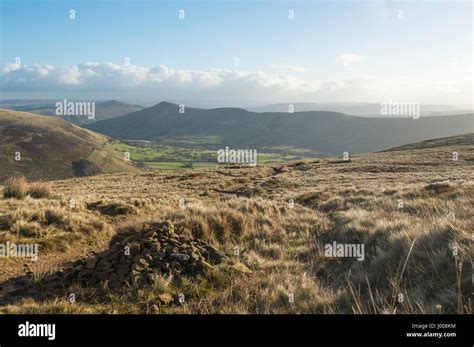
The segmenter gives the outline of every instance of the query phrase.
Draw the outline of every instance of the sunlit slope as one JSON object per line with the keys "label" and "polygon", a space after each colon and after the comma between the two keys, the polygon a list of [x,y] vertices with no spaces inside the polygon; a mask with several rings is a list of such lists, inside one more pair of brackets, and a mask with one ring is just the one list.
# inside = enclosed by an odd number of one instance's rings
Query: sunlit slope
{"label": "sunlit slope", "polygon": [[106,148],[106,143],[110,141],[108,137],[76,126],[59,118],[35,115],[28,113],[9,110],[0,110],[0,180],[13,175],[23,175],[30,179],[41,179],[45,180],[66,178],[84,175],[81,165],[87,163],[94,170],[88,170],[94,174],[101,173],[124,172],[135,172],[139,170],[126,162],[115,153]]}

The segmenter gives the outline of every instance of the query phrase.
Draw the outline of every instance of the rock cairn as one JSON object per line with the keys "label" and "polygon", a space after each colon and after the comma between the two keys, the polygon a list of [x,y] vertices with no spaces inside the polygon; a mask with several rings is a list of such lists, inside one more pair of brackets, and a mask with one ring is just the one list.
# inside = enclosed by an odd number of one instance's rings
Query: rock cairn
{"label": "rock cairn", "polygon": [[120,232],[112,238],[108,249],[92,257],[76,261],[71,268],[56,274],[64,285],[75,283],[87,285],[97,285],[102,282],[107,282],[110,288],[117,288],[127,283],[150,283],[152,277],[157,274],[192,275],[207,269],[211,269],[224,262],[227,258],[221,251],[204,241],[184,235],[177,235],[171,222],[167,221],[163,223],[149,224],[144,225],[140,231],[126,232]]}

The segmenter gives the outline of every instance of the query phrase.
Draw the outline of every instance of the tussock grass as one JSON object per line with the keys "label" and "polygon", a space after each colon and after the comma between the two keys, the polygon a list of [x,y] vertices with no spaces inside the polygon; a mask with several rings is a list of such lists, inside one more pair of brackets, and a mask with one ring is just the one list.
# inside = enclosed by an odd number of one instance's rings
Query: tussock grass
{"label": "tussock grass", "polygon": [[11,177],[6,180],[4,186],[4,197],[7,198],[11,198],[22,199],[26,197],[28,193],[28,183],[25,177],[23,176],[19,176],[21,177]]}
{"label": "tussock grass", "polygon": [[29,183],[23,175],[19,177],[10,177],[5,181],[3,194],[5,198],[11,198],[22,199],[26,197],[26,196],[30,196],[35,199],[50,198],[52,197],[53,191],[52,184],[48,182],[44,182],[40,181]]}
{"label": "tussock grass", "polygon": [[101,200],[96,202],[87,203],[87,208],[91,210],[95,210],[100,212],[101,214],[114,217],[115,216],[128,215],[133,214],[137,214],[137,210],[135,206],[122,201],[114,201],[112,200],[104,201]]}
{"label": "tussock grass", "polygon": [[29,185],[28,190],[28,195],[32,197],[33,198],[39,199],[44,198],[51,198],[53,194],[53,187],[51,183],[49,182],[34,182]]}
{"label": "tussock grass", "polygon": [[8,241],[12,243],[38,243],[42,252],[57,251],[64,252],[74,247],[93,244],[98,240],[110,237],[112,229],[107,223],[91,213],[86,211],[74,210],[69,209],[66,204],[61,205],[61,201],[53,200],[35,200],[28,197],[24,199],[4,206],[0,206],[0,243],[4,243]]}
{"label": "tussock grass", "polygon": [[[352,313],[403,314],[420,313],[473,313],[470,301],[472,262],[471,246],[474,226],[474,185],[472,179],[472,161],[474,150],[469,146],[464,148],[381,153],[354,157],[343,165],[324,159],[280,166],[276,174],[272,167],[204,169],[198,173],[189,171],[133,175],[111,175],[55,182],[54,186],[59,198],[35,200],[30,197],[0,200],[0,242],[6,238],[63,241],[67,244],[85,244],[110,233],[111,224],[117,232],[138,232],[145,224],[168,220],[174,224],[176,233],[188,234],[211,243],[251,269],[252,273],[218,270],[210,271],[201,276],[174,278],[159,275],[152,285],[142,287],[131,284],[117,292],[104,287],[100,293],[91,287],[70,288],[79,298],[80,304],[71,309],[65,298],[27,299],[2,308],[0,312],[187,313]],[[339,243],[364,244],[364,261],[349,257],[327,257],[323,247],[335,241]],[[167,306],[158,305],[159,295],[167,292],[175,298],[181,293],[186,296],[186,303]],[[448,154],[454,151],[462,152],[464,160],[454,163]],[[72,210],[67,203],[72,197],[77,201]]]}

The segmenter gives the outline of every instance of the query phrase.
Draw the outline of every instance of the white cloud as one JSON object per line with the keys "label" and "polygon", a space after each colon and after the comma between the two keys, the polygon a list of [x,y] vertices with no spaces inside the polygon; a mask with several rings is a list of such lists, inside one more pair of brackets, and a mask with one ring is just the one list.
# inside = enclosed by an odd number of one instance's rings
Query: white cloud
{"label": "white cloud", "polygon": [[310,71],[311,70],[307,68],[302,66],[296,65],[285,65],[287,66],[271,64],[270,63],[269,68],[280,71],[292,72],[296,72],[297,73]]}
{"label": "white cloud", "polygon": [[293,65],[288,65],[287,67],[289,71],[294,72],[305,72],[309,70],[305,68],[305,67]]}
{"label": "white cloud", "polygon": [[25,98],[37,92],[54,92],[56,96],[66,92],[80,95],[86,94],[101,98],[106,93],[112,97],[127,97],[132,95],[146,98],[163,99],[201,99],[247,101],[288,101],[303,102],[326,101],[365,101],[379,102],[390,99],[400,102],[443,103],[470,103],[472,91],[471,80],[455,81],[420,80],[412,77],[394,76],[356,76],[334,79],[307,79],[279,72],[273,73],[258,71],[224,70],[220,69],[198,70],[188,70],[176,69],[163,65],[152,67],[126,66],[109,63],[86,62],[78,65],[57,67],[39,64],[18,66],[13,64],[0,65],[0,80],[1,92],[22,92]]}
{"label": "white cloud", "polygon": [[355,53],[347,53],[337,56],[337,61],[342,63],[344,66],[348,66],[354,63],[360,62],[362,59],[363,58],[359,55]]}
{"label": "white cloud", "polygon": [[[271,89],[283,91],[294,90],[317,89],[317,84],[298,79],[281,74],[270,74],[260,71],[251,72],[245,71],[211,69],[207,70],[177,70],[164,65],[153,67],[124,66],[108,63],[88,63],[54,68],[48,65],[24,65],[20,68],[9,65],[2,66],[0,80],[3,91],[14,90],[48,90],[75,89],[79,90],[91,88],[98,89],[124,90],[141,89],[157,90],[162,89],[186,89],[200,91],[224,87],[233,88],[246,86],[261,89]],[[303,71],[297,67],[293,67],[294,70]]]}
{"label": "white cloud", "polygon": [[[71,67],[65,67],[60,70],[57,77],[59,84],[68,85],[78,85],[82,84],[82,76],[86,76],[89,71],[80,70],[78,66],[73,66]],[[44,77],[48,76],[48,73],[40,74],[39,72],[38,77]],[[36,71],[44,70],[40,65]]]}

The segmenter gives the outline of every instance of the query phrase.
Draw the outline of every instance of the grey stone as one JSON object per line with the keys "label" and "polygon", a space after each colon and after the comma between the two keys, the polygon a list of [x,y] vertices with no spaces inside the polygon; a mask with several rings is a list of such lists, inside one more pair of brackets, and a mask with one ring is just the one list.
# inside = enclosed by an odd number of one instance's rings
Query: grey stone
{"label": "grey stone", "polygon": [[189,260],[190,258],[190,256],[186,254],[182,253],[174,253],[169,257],[172,259],[178,260],[182,262],[185,262]]}

